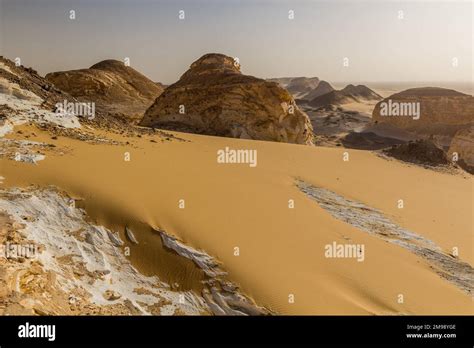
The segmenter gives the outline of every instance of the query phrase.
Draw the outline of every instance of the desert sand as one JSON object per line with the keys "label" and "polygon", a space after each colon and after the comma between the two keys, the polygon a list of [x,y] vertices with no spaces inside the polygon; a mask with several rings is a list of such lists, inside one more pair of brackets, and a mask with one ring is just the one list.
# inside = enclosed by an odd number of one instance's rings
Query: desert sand
{"label": "desert sand", "polygon": [[[0,158],[0,175],[4,177],[2,188],[36,184],[43,188],[53,184],[76,198],[94,222],[122,233],[127,225],[140,243],[132,248],[131,261],[144,275],[158,274],[165,279],[182,283],[185,288],[199,289],[200,272],[184,271],[176,260],[166,254],[155,230],[164,230],[188,245],[205,251],[220,261],[232,280],[260,305],[280,314],[472,314],[474,309],[471,296],[453,283],[440,276],[428,261],[395,244],[384,241],[334,217],[295,186],[298,179],[381,211],[397,224],[435,243],[445,255],[451,254],[454,247],[459,248],[459,260],[474,265],[472,176],[435,172],[394,160],[384,159],[371,152],[334,148],[328,148],[225,138],[179,133],[171,133],[177,138],[146,135],[129,137],[92,129],[87,130],[96,136],[116,140],[115,144],[95,144],[60,136],[54,140],[48,132],[26,124],[5,135],[5,139],[25,139],[52,144],[56,147],[41,149],[46,158],[34,164]],[[360,263],[353,259],[332,259],[324,257],[324,246],[333,242],[344,243],[348,241],[365,245],[365,261]],[[218,164],[215,153],[226,146],[236,149],[257,149],[258,165],[253,168],[246,164]],[[399,199],[405,201],[403,210],[396,207]],[[344,151],[349,153],[349,161],[343,161]],[[290,209],[287,202],[294,199],[294,208]],[[185,203],[184,209],[178,208],[181,198]],[[130,161],[123,160],[126,152],[130,154]],[[401,293],[405,299],[402,304],[398,300]]]}
{"label": "desert sand", "polygon": [[356,111],[362,115],[367,117],[371,117],[372,116],[372,112],[374,108],[377,103],[377,101],[364,101],[362,102],[357,102],[342,104],[341,106],[344,110],[355,111]]}

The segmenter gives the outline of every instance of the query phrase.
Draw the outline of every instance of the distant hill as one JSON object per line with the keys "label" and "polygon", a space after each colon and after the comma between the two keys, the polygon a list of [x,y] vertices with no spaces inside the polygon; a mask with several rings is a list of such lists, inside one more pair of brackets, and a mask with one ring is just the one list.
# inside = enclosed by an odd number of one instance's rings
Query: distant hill
{"label": "distant hill", "polygon": [[[388,126],[402,130],[417,137],[425,139],[429,137],[434,139],[447,150],[451,159],[455,151],[458,157],[457,163],[468,172],[474,173],[474,157],[472,148],[474,143],[474,97],[454,90],[436,87],[422,87],[409,89],[392,95],[377,103],[372,114],[372,121],[375,127]],[[418,105],[417,118],[410,115],[386,114],[387,105]]]}
{"label": "distant hill", "polygon": [[320,83],[320,79],[316,77],[312,78],[300,77],[298,78],[292,79],[288,85],[287,84],[286,89],[293,95],[305,95],[315,89]]}
{"label": "distant hill", "polygon": [[350,84],[341,90],[334,90],[330,92],[316,97],[309,101],[307,104],[313,107],[318,107],[330,105],[339,105],[352,102],[359,102],[376,100],[380,100],[383,98],[381,96],[366,86],[360,85],[355,86]]}
{"label": "distant hill", "polygon": [[315,88],[305,95],[301,98],[310,101],[320,96],[331,92],[335,90],[334,89],[328,82],[324,81],[320,81],[320,82],[316,88]]}
{"label": "distant hill", "polygon": [[420,88],[414,88],[408,89],[398,93],[392,95],[390,98],[413,97],[448,97],[465,96],[469,95],[456,91],[456,90],[437,87],[422,87]]}
{"label": "distant hill", "polygon": [[310,100],[316,97],[330,92],[335,89],[327,82],[316,77],[286,77],[284,78],[276,78],[268,79],[267,81],[277,82],[278,83],[292,94],[294,98],[299,100],[302,102],[305,100]]}
{"label": "distant hill", "polygon": [[[447,137],[445,138],[448,145],[450,140],[459,130],[472,127],[474,120],[474,97],[454,90],[436,87],[422,87],[409,89],[392,95],[379,102],[375,107],[372,114],[373,123],[386,124],[414,133],[427,136],[430,135]],[[418,103],[420,110],[418,119],[401,115],[392,115],[389,117],[382,115],[381,110],[382,105],[387,105],[389,101],[393,102],[408,103]]]}
{"label": "distant hill", "polygon": [[[279,78],[270,78],[265,80],[272,82],[275,82],[281,85],[282,87],[287,88],[291,81],[295,79],[306,78],[304,77],[283,77]],[[316,77],[315,79],[316,79],[320,80]],[[309,79],[311,79],[310,77]]]}

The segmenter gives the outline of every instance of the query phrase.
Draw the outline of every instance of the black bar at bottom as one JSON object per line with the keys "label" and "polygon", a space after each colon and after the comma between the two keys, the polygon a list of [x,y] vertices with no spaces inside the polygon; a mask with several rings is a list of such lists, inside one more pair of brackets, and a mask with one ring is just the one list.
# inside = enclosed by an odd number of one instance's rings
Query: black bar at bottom
{"label": "black bar at bottom", "polygon": [[[0,347],[5,348],[18,345],[67,345],[76,344],[101,345],[124,344],[136,347],[145,343],[206,345],[231,343],[242,344],[248,343],[261,344],[364,344],[421,345],[432,346],[441,344],[451,346],[463,345],[472,347],[473,340],[473,316],[467,316],[286,316],[264,317],[107,317],[103,316],[89,317],[62,316],[58,317],[0,317]],[[53,341],[51,326],[47,328],[41,325],[55,325]],[[19,335],[28,336],[41,334],[47,337],[19,337]]]}

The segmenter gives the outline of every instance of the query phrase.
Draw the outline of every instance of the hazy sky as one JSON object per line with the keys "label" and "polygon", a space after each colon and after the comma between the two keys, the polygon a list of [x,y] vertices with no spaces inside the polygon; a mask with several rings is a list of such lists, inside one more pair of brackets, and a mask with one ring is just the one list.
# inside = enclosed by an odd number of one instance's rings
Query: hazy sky
{"label": "hazy sky", "polygon": [[[221,0],[166,1],[158,0],[0,0],[0,23],[1,29],[0,54],[10,58],[20,57],[24,65],[31,66],[43,74],[53,71],[84,68],[104,59],[130,57],[132,66],[154,80],[169,83],[176,81],[192,62],[205,53],[217,52],[240,58],[243,73],[264,77],[301,76],[316,76],[329,81],[473,81],[473,3],[469,1],[373,1]],[[185,10],[185,20],[178,20],[178,10]],[[69,19],[69,10],[76,10],[76,20]],[[349,58],[349,67],[343,67],[343,57]],[[294,10],[294,20],[288,19],[289,10]],[[399,11],[403,11],[403,19],[399,19]],[[458,62],[457,67],[453,66],[454,57]]]}

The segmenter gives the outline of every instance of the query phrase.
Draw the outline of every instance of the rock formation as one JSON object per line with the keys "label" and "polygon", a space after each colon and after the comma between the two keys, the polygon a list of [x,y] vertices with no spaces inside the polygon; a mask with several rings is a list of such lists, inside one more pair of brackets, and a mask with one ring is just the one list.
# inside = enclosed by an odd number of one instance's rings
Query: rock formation
{"label": "rock formation", "polygon": [[[414,88],[392,95],[378,103],[375,107],[372,116],[374,122],[380,124],[388,124],[413,133],[426,136],[432,135],[439,136],[443,136],[448,139],[448,145],[453,136],[460,130],[470,128],[474,121],[474,97],[449,89],[430,87],[423,88]],[[387,105],[390,100],[393,105],[395,101],[397,104],[406,103],[419,103],[420,111],[420,117],[400,116],[391,115],[387,116],[382,115],[382,106]]]}
{"label": "rock formation", "polygon": [[453,153],[457,153],[457,161],[458,165],[470,173],[474,175],[474,126],[470,126],[469,128],[463,129],[457,132],[451,142],[448,152],[448,156],[453,160]]}
{"label": "rock formation", "polygon": [[405,143],[403,140],[388,137],[384,137],[377,134],[373,132],[350,132],[341,139],[341,142],[345,148],[351,148],[367,150],[377,150]]}
{"label": "rock formation", "polygon": [[184,73],[178,82],[166,88],[164,92],[146,112],[140,124],[144,126],[176,130],[210,135],[304,144],[312,144],[312,128],[308,116],[298,108],[292,96],[276,83],[267,81],[251,76],[243,75],[233,58],[220,54],[206,54],[193,63],[188,71]]}
{"label": "rock formation", "polygon": [[70,95],[58,89],[51,83],[39,75],[34,69],[16,65],[15,63],[8,59],[0,55],[0,94],[8,95],[19,100],[39,103],[42,108],[49,110],[53,108],[56,103],[61,101],[66,98],[73,99]]}
{"label": "rock formation", "polygon": [[42,125],[48,124],[65,128],[80,128],[80,123],[78,118],[74,115],[63,115],[55,112],[56,104],[66,100],[75,102],[75,98],[64,92],[56,88],[49,82],[39,75],[35,70],[21,66],[16,66],[16,64],[6,58],[0,57],[0,137],[12,131],[15,126],[25,123],[33,122]]}
{"label": "rock formation", "polygon": [[51,73],[46,75],[46,78],[58,88],[85,102],[95,102],[97,110],[104,112],[110,115],[122,116],[132,119],[137,119],[141,118],[146,110],[163,91],[163,88],[158,84],[152,81],[131,67],[127,66],[122,62],[114,60],[106,60],[93,65],[88,69],[84,69]]}
{"label": "rock formation", "polygon": [[445,152],[430,139],[420,139],[415,141],[411,141],[405,144],[395,145],[388,149],[384,150],[385,154],[403,161],[431,166],[450,165],[451,163]]}

